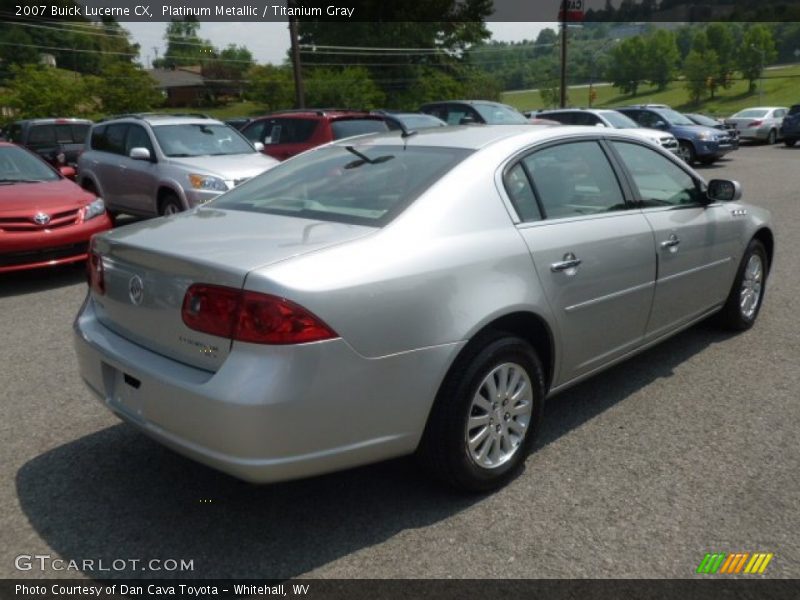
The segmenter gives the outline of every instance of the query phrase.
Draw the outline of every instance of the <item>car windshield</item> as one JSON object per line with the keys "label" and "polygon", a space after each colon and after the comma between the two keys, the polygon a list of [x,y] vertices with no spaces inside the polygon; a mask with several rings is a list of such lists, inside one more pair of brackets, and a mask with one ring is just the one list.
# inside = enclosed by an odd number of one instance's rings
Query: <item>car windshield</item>
{"label": "car windshield", "polygon": [[425,128],[447,126],[444,122],[437,118],[430,115],[419,115],[410,114],[406,115],[393,115],[397,120],[402,122],[407,129],[421,129]]}
{"label": "car windshield", "polygon": [[733,115],[733,118],[761,118],[767,115],[768,110],[758,109],[748,109],[739,112]]}
{"label": "car windshield", "polygon": [[692,121],[682,114],[670,109],[659,109],[658,114],[664,118],[673,125],[696,125]]}
{"label": "car windshield", "polygon": [[413,202],[420,194],[471,153],[468,149],[389,146],[331,146],[307,153],[280,165],[246,182],[208,204],[214,208],[283,215],[319,220],[378,226],[383,226]]}
{"label": "car windshield", "polygon": [[254,148],[234,129],[230,126],[220,124],[189,123],[176,125],[161,125],[153,126],[153,130],[163,153],[169,157],[217,156],[222,155],[251,154],[255,152]]}
{"label": "car windshield", "polygon": [[704,115],[696,114],[692,114],[691,119],[698,124],[711,127],[717,127],[718,123],[713,119]]}
{"label": "car windshield", "polygon": [[615,128],[623,129],[634,128],[638,128],[641,126],[625,115],[616,111],[604,111],[599,114],[604,118]]}
{"label": "car windshield", "polygon": [[40,159],[19,148],[11,146],[0,147],[0,185],[59,180],[59,175]]}
{"label": "car windshield", "polygon": [[510,107],[498,104],[487,104],[475,103],[471,105],[481,116],[485,120],[487,124],[528,124],[527,120],[521,113]]}

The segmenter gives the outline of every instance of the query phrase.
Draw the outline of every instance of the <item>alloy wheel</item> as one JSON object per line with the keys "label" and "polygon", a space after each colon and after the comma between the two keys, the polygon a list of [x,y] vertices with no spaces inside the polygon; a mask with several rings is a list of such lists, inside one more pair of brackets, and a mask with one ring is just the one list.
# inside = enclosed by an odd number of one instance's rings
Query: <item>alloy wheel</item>
{"label": "alloy wheel", "polygon": [[764,272],[762,259],[759,255],[755,254],[750,256],[744,271],[740,293],[740,308],[742,316],[749,320],[753,319],[757,311],[761,296]]}

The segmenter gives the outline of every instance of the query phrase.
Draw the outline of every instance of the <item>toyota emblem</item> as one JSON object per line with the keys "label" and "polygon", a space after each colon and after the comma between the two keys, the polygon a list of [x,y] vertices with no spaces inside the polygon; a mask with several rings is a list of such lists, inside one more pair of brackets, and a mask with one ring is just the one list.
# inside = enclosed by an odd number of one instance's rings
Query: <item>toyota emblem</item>
{"label": "toyota emblem", "polygon": [[50,216],[42,212],[38,212],[33,218],[34,222],[42,226],[46,225],[50,223]]}
{"label": "toyota emblem", "polygon": [[142,303],[144,295],[144,288],[142,279],[138,275],[134,275],[129,281],[129,297],[132,303],[133,304],[138,306]]}

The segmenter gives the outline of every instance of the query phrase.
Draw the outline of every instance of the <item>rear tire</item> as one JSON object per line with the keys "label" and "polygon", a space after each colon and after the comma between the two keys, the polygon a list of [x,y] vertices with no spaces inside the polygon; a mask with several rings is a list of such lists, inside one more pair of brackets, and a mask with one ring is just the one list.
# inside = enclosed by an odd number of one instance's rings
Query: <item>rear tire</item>
{"label": "rear tire", "polygon": [[162,216],[167,216],[176,214],[184,210],[179,198],[175,194],[169,193],[162,197],[159,203],[159,214]]}
{"label": "rear tire", "polygon": [[723,328],[734,331],[743,331],[752,327],[759,313],[763,300],[769,267],[768,258],[764,245],[758,239],[752,239],[744,254],[725,305],[716,317],[717,323]]}
{"label": "rear tire", "polygon": [[684,141],[679,142],[679,147],[678,154],[680,158],[684,160],[684,162],[690,166],[694,165],[696,158],[696,154],[693,146],[690,142]]}
{"label": "rear tire", "polygon": [[775,129],[771,129],[768,135],[768,137],[766,141],[767,145],[773,145],[776,143],[777,139],[777,133]]}
{"label": "rear tire", "polygon": [[475,339],[455,362],[437,394],[417,455],[424,467],[438,479],[461,491],[478,492],[491,490],[503,486],[517,474],[531,449],[542,417],[545,393],[544,375],[540,360],[530,344],[518,337],[501,332],[492,332]]}

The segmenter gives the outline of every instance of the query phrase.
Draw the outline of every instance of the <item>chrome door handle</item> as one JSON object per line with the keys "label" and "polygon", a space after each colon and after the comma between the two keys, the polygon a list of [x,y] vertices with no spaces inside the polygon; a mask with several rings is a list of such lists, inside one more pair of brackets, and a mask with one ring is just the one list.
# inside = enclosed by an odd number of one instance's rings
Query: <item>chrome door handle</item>
{"label": "chrome door handle", "polygon": [[677,235],[671,234],[667,240],[661,242],[661,248],[675,248],[680,244],[680,240]]}
{"label": "chrome door handle", "polygon": [[563,256],[563,261],[554,263],[550,267],[552,272],[557,272],[566,271],[578,267],[582,262],[582,260],[578,258],[572,253],[568,253]]}

